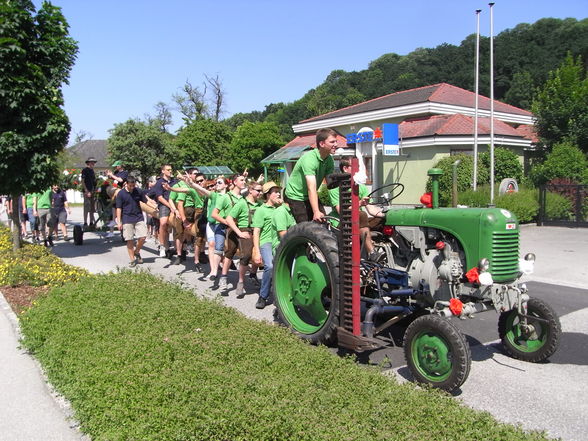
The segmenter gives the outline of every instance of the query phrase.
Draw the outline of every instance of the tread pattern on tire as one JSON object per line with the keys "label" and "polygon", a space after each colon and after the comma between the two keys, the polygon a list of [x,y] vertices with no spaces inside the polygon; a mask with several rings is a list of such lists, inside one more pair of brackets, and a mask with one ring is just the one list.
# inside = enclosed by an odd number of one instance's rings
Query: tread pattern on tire
{"label": "tread pattern on tire", "polygon": [[[450,321],[437,315],[428,314],[419,317],[412,321],[406,330],[403,343],[405,358],[412,374],[417,382],[425,383],[447,391],[451,391],[461,386],[465,381],[469,375],[471,364],[471,351],[466,339],[462,332]],[[437,332],[446,339],[451,346],[453,355],[452,360],[456,364],[448,378],[441,382],[432,382],[421,375],[413,364],[411,350],[411,341],[421,330],[426,330]]]}
{"label": "tread pattern on tire", "polygon": [[536,351],[532,352],[526,352],[518,350],[510,344],[507,338],[507,322],[511,314],[517,314],[516,310],[507,311],[500,314],[498,324],[498,330],[504,351],[513,358],[529,362],[538,362],[543,361],[550,357],[558,349],[561,332],[561,324],[554,310],[543,300],[536,298],[531,298],[528,302],[528,314],[533,311],[537,311],[540,318],[549,321],[547,341],[543,346]]}
{"label": "tread pattern on tire", "polygon": [[330,282],[332,291],[331,303],[329,311],[329,316],[325,324],[316,332],[312,334],[303,334],[292,329],[283,313],[280,308],[276,286],[277,276],[276,278],[277,264],[274,264],[273,293],[276,304],[275,317],[279,323],[291,328],[294,333],[302,338],[307,340],[314,344],[332,345],[336,343],[337,335],[336,329],[339,324],[339,253],[337,240],[335,234],[324,226],[315,222],[303,222],[292,226],[281,240],[275,254],[276,258],[275,263],[279,262],[277,258],[288,245],[288,241],[297,238],[306,238],[311,242],[316,245],[325,257],[331,278]]}

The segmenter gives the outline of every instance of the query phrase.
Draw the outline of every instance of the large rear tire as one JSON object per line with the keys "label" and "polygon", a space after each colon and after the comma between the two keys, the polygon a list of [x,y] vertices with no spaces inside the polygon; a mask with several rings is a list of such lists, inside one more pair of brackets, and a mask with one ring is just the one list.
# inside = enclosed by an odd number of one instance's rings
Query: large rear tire
{"label": "large rear tire", "polygon": [[276,312],[278,321],[286,325],[302,338],[316,344],[330,345],[336,343],[336,329],[339,324],[339,261],[337,240],[335,234],[322,225],[314,222],[303,222],[290,228],[281,240],[275,256],[273,272],[273,287],[275,298]]}
{"label": "large rear tire", "polygon": [[471,365],[471,352],[464,336],[455,325],[448,320],[436,315],[424,315],[414,320],[407,328],[404,338],[404,352],[407,363],[416,381],[420,383],[428,384],[447,391],[451,391],[461,386],[468,377]]}
{"label": "large rear tire", "polygon": [[527,304],[527,315],[538,318],[543,320],[526,319],[530,329],[523,328],[517,309],[501,313],[498,323],[499,335],[506,353],[514,358],[530,362],[540,362],[551,356],[557,349],[561,332],[561,324],[555,312],[549,304],[537,298],[530,298]]}

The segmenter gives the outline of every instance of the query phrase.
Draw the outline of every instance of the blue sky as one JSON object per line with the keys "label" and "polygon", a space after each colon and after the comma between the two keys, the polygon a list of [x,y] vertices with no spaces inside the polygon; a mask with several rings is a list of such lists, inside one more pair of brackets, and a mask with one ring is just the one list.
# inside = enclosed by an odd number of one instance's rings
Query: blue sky
{"label": "blue sky", "polygon": [[[372,60],[391,52],[404,55],[419,47],[434,47],[445,42],[457,45],[468,35],[475,32],[475,9],[482,9],[480,21],[482,35],[489,35],[490,21],[488,1],[450,0],[438,2],[420,0],[396,1],[300,0],[296,1],[260,0],[238,1],[140,0],[53,0],[53,4],[60,6],[70,25],[70,35],[79,42],[78,59],[72,71],[69,86],[64,86],[65,107],[72,124],[70,142],[79,131],[89,132],[94,139],[105,139],[113,125],[152,112],[158,100],[171,104],[171,97],[189,79],[194,86],[200,84],[205,75],[221,77],[226,94],[225,118],[235,113],[262,110],[270,103],[294,101],[321,83],[332,70],[341,69],[348,71],[365,69]],[[588,16],[588,0],[497,0],[494,7],[494,35],[523,22],[530,23],[545,17],[584,19]],[[175,113],[173,131],[182,124],[179,114]]]}

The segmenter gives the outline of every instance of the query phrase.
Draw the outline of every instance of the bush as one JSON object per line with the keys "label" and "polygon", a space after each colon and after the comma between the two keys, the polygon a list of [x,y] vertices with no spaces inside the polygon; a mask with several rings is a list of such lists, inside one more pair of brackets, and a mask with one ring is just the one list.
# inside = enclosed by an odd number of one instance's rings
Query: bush
{"label": "bush", "polygon": [[86,270],[66,264],[46,248],[42,246],[25,243],[16,253],[12,251],[11,233],[8,228],[0,225],[0,286],[5,285],[57,286],[70,281],[76,281],[89,274]]}
{"label": "bush", "polygon": [[327,348],[311,346],[281,327],[251,320],[215,301],[197,298],[190,292],[145,273],[125,273],[101,275],[55,289],[20,317],[24,344],[41,362],[52,384],[70,401],[83,430],[95,440],[314,440],[384,440],[391,439],[430,440],[432,432],[435,439],[499,439],[503,440],[546,439],[540,433],[525,434],[520,428],[496,422],[489,414],[469,409],[444,393],[408,384],[399,385],[376,369],[358,366],[353,359],[334,356]]}
{"label": "bush", "polygon": [[[494,149],[494,166],[495,182],[500,183],[503,179],[510,178],[516,179],[518,183],[520,183],[523,175],[523,168],[516,153],[508,149],[499,147]],[[480,166],[487,170],[488,176],[490,172],[490,152],[484,152],[479,155]]]}
{"label": "bush", "polygon": [[584,153],[576,146],[565,141],[554,146],[552,150],[547,156],[545,161],[532,169],[529,175],[530,178],[537,187],[557,178],[566,178],[579,183],[588,183],[588,161]]}
{"label": "bush", "polygon": [[458,194],[458,203],[462,205],[466,205],[469,207],[487,207],[490,201],[490,187],[487,185],[478,187],[476,191],[472,189],[467,190]]}
{"label": "bush", "polygon": [[535,221],[539,210],[538,191],[534,189],[521,189],[516,193],[508,193],[496,197],[494,202],[496,207],[506,209],[511,212],[514,213],[520,223],[527,223]]}

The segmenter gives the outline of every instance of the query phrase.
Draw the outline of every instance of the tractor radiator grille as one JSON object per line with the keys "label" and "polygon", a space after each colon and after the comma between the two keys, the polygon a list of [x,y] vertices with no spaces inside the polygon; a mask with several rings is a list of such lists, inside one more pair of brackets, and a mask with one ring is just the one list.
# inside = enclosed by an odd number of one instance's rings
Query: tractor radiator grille
{"label": "tractor radiator grille", "polygon": [[519,272],[519,230],[514,231],[502,232],[494,232],[492,238],[492,256],[490,270],[495,281],[505,281],[515,279]]}

